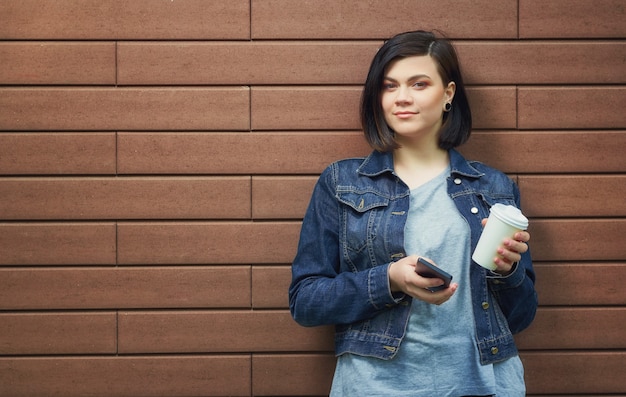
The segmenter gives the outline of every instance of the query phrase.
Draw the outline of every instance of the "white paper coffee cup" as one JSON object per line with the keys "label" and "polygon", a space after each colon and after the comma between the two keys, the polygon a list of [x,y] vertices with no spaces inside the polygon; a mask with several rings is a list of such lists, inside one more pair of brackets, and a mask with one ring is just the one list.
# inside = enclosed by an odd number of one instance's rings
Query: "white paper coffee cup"
{"label": "white paper coffee cup", "polygon": [[497,203],[490,208],[490,215],[486,225],[483,230],[479,240],[472,256],[473,260],[480,265],[490,270],[494,270],[497,268],[493,260],[497,255],[497,249],[502,245],[504,238],[512,238],[516,232],[527,229],[528,225],[528,219],[523,215],[519,209],[514,206]]}

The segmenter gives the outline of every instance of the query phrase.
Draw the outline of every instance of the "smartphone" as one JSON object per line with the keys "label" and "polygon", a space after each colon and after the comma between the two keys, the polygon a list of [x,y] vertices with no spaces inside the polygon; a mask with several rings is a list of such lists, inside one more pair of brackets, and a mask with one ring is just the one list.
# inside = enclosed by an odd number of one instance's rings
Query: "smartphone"
{"label": "smartphone", "polygon": [[429,290],[433,292],[441,290],[447,288],[450,284],[453,276],[433,264],[425,259],[419,256],[416,266],[416,271],[420,276],[428,278],[438,278],[442,280],[445,284],[439,286],[427,288]]}

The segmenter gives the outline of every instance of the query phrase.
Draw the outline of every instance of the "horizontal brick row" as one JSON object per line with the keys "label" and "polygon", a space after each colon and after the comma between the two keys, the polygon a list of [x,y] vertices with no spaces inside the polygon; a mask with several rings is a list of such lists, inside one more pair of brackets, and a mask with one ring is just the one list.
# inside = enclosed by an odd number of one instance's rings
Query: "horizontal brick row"
{"label": "horizontal brick row", "polygon": [[0,84],[52,84],[69,85],[73,84],[94,85],[114,85],[116,81],[116,46],[114,42],[76,42],[72,43],[58,42],[23,42],[0,42]]}
{"label": "horizontal brick row", "polygon": [[[296,5],[288,0],[238,0],[227,3],[197,0],[178,2],[172,1],[155,3],[148,0],[98,1],[60,0],[43,7],[35,0],[7,0],[0,5],[0,15],[8,16],[0,26],[0,37],[8,39],[117,39],[121,40],[132,39],[284,39],[305,38],[328,39],[353,38],[384,38],[403,30],[440,28],[453,37],[476,38],[513,38],[552,37],[556,38],[605,37],[624,37],[625,29],[622,23],[625,13],[620,0],[599,0],[592,3],[582,0],[560,0],[547,3],[539,0],[518,0],[508,0],[495,3],[487,0],[475,0],[427,2],[407,8],[403,0],[396,0],[385,3],[364,3],[357,0],[338,2],[327,0]],[[73,24],[58,23],[65,18],[72,18]],[[321,23],[318,15],[332,16]],[[395,9],[403,9],[402,14],[388,12]]]}
{"label": "horizontal brick row", "polygon": [[[0,268],[0,310],[41,310],[150,309],[167,308],[171,309],[224,308],[286,309],[288,305],[287,292],[291,279],[290,266],[259,265],[250,267],[238,266],[212,267],[135,267],[101,268],[80,267],[70,268]],[[622,262],[610,263],[593,262],[583,263],[549,263],[536,262],[535,268],[537,276],[536,284],[541,306],[581,306],[624,305],[626,294],[621,286],[626,263]],[[236,294],[231,291],[237,285]]]}
{"label": "horizontal brick row", "polygon": [[[257,311],[224,311],[204,310],[174,311],[161,310],[153,311],[23,313],[0,313],[0,355],[89,354],[223,353],[268,352],[297,352],[306,351],[332,352],[334,327],[330,326],[305,328],[295,324],[287,310]],[[626,313],[624,308],[562,308],[540,308],[531,327],[516,336],[516,343],[519,349],[526,350],[626,349],[626,342],[623,337],[622,319]]]}
{"label": "horizontal brick row", "polygon": [[250,267],[246,266],[224,266],[208,267],[109,267],[78,267],[37,269],[31,268],[0,268],[0,310],[51,310],[133,309],[178,308],[250,308],[252,294],[259,296],[261,304],[266,301],[264,288],[270,288],[276,294],[273,283],[265,277],[262,270],[257,270],[252,281]]}
{"label": "horizontal brick row", "polygon": [[[383,3],[364,3],[354,0],[345,2],[319,1],[298,5],[287,0],[261,1],[252,0],[252,38],[305,38],[312,37],[330,39],[380,36],[386,37],[404,30],[440,28],[452,37],[479,38],[497,37],[502,38],[553,37],[624,37],[626,30],[622,22],[626,13],[620,0],[601,0],[596,2],[562,0],[546,2],[538,0],[512,0],[496,2],[480,1],[461,1],[425,2],[407,7],[406,2],[399,0]],[[331,15],[325,23],[318,23],[319,15]],[[401,9],[402,13],[389,12]],[[519,31],[513,29],[519,25]]]}
{"label": "horizontal brick row", "polygon": [[[521,356],[525,369],[525,375],[528,394],[535,394],[543,393],[548,394],[576,395],[583,394],[600,395],[604,393],[626,393],[626,383],[624,379],[625,372],[623,363],[626,359],[626,355],[623,351],[607,352],[600,351],[592,352],[523,352]],[[599,383],[598,379],[603,379]]]}
{"label": "horizontal brick row", "polygon": [[605,87],[526,87],[518,89],[518,129],[583,129],[606,128],[624,128],[624,119],[619,110],[626,101],[626,88],[619,86]]}
{"label": "horizontal brick row", "polygon": [[332,161],[342,158],[368,154],[371,150],[360,132],[303,132],[226,134],[222,133],[188,133],[184,134],[170,133],[118,133],[118,148],[117,153],[119,174],[184,174],[189,173],[216,174],[319,174]]}
{"label": "horizontal brick row", "polygon": [[[0,84],[111,85],[205,85],[363,84],[369,64],[382,41],[326,42],[298,42],[262,41],[258,42],[122,42],[117,44],[110,42],[0,42]],[[624,84],[624,75],[618,71],[625,67],[626,44],[622,41],[586,41],[568,42],[546,41],[460,41],[456,43],[464,73],[465,83],[471,84]]]}
{"label": "horizontal brick row", "polygon": [[288,311],[231,312],[181,311],[159,311],[157,312],[120,312],[118,326],[118,342],[120,354],[170,353],[223,352],[267,352],[333,350],[333,327],[323,327],[307,328],[296,325]]}
{"label": "horizontal brick row", "polygon": [[0,195],[5,201],[0,206],[0,219],[29,219],[33,220],[50,219],[192,219],[249,219],[251,214],[251,184],[250,177],[236,176],[228,177],[125,178],[0,178]]}
{"label": "horizontal brick row", "polygon": [[[142,39],[250,39],[250,0],[233,0],[228,2],[197,0],[173,1],[129,0],[60,0],[49,3],[44,6],[37,0],[7,0],[0,3],[0,13],[3,17],[0,26],[0,37],[4,39],[41,39],[58,40],[79,39],[83,40]],[[72,20],[71,24],[65,21]]]}
{"label": "horizontal brick row", "polygon": [[[227,177],[179,177],[57,178],[0,178],[0,195],[3,199],[0,209],[0,219],[11,220],[67,220],[184,219],[280,219],[303,219],[317,177],[245,176]],[[626,213],[626,175],[521,175],[516,178],[524,199],[523,208],[525,214],[530,217],[618,217]]]}
{"label": "horizontal brick row", "polygon": [[0,133],[0,173],[5,174],[89,174],[93,175],[102,174],[116,174],[116,138],[115,133],[80,132],[78,133]]}
{"label": "horizontal brick row", "polygon": [[468,142],[459,149],[469,158],[482,161],[507,173],[526,173],[549,174],[576,173],[623,173],[626,168],[626,157],[622,155],[622,148],[626,146],[626,130],[606,131],[593,131],[571,130],[569,131],[527,131],[479,132],[473,133]]}
{"label": "horizontal brick row", "polygon": [[546,175],[536,176],[524,175],[517,178],[523,201],[522,208],[529,217],[619,217],[626,214],[626,175],[601,175]]}
{"label": "horizontal brick row", "polygon": [[[204,221],[190,222],[178,221],[174,222],[64,223],[0,223],[0,265],[28,266],[45,265],[107,265],[122,264],[126,265],[211,264],[277,264],[290,263],[295,254],[301,223],[296,221],[246,222],[216,222]],[[536,261],[576,261],[623,260],[626,256],[626,247],[620,243],[620,237],[626,233],[626,218],[598,218],[594,219],[538,219],[531,222],[529,229],[533,237],[533,256]]]}
{"label": "horizontal brick row", "polygon": [[203,355],[187,356],[181,355],[121,357],[72,357],[0,357],[0,397],[57,396],[61,397],[98,396],[105,397],[138,396],[153,397],[164,396],[251,396],[251,375],[252,365],[250,355]]}
{"label": "horizontal brick row", "polygon": [[538,38],[553,37],[566,39],[570,38],[593,37],[622,38],[626,36],[626,27],[623,22],[626,12],[622,0],[597,0],[592,2],[584,0],[560,0],[547,2],[542,0],[519,0],[519,38]]}
{"label": "horizontal brick row", "polygon": [[172,88],[120,88],[0,88],[0,130],[149,130],[153,129],[162,130],[250,130],[249,101],[249,89],[244,87]]}
{"label": "horizontal brick row", "polygon": [[0,223],[0,265],[114,265],[116,261],[116,224],[109,222],[94,222],[92,223]]}
{"label": "horizontal brick row", "polygon": [[623,281],[626,270],[626,263],[621,259],[615,263],[598,262],[582,263],[569,263],[565,262],[547,263],[535,262],[536,278],[536,287],[538,291],[540,305],[584,306],[589,305],[605,305],[624,306],[626,302],[626,293],[620,285]]}
{"label": "horizontal brick row", "polygon": [[56,312],[54,313],[0,313],[0,356],[7,355],[37,355],[60,354],[115,354],[117,350],[116,330],[117,312],[68,312],[62,313]]}
{"label": "horizontal brick row", "polygon": [[622,307],[606,308],[574,308],[570,307],[548,308],[540,307],[534,321],[529,328],[516,336],[516,344],[520,350],[559,350],[578,349],[582,350],[597,349],[626,349],[626,340],[623,336],[623,319],[626,315],[626,308]]}
{"label": "horizontal brick row", "polygon": [[[15,133],[0,133],[0,174],[9,175],[47,174],[52,175],[77,174],[108,175],[143,174],[279,174],[319,174],[331,162],[343,158],[368,155],[371,151],[360,131],[330,132],[203,133],[141,132],[100,133],[96,132],[56,133],[33,132]],[[622,173],[626,168],[626,161],[622,148],[626,146],[626,131],[475,131],[468,142],[459,149],[469,158],[478,160],[509,173]]]}
{"label": "horizontal brick row", "polygon": [[623,261],[626,256],[626,246],[620,244],[611,235],[621,235],[626,232],[626,218],[599,218],[594,219],[537,220],[533,221],[529,228],[533,236],[532,249],[533,259],[537,261],[616,261]]}
{"label": "horizontal brick row", "polygon": [[[279,87],[167,88],[0,88],[0,130],[13,131],[60,130],[298,130],[359,129],[358,106],[361,90],[357,87]],[[475,127],[493,129],[557,129],[580,128],[587,129],[623,128],[620,105],[626,101],[626,88],[620,86],[558,87],[531,87],[497,86],[469,88],[468,93],[474,112]]]}
{"label": "horizontal brick row", "polygon": [[[335,360],[332,354],[310,354],[276,354],[188,356],[173,355],[165,356],[101,357],[0,358],[0,383],[7,386],[0,392],[1,396],[61,395],[68,396],[122,396],[131,395],[154,396],[175,396],[194,395],[215,396],[226,395],[237,396],[262,395],[285,396],[310,395],[328,395]],[[626,388],[620,376],[605,376],[621,374],[624,352],[523,352],[521,356],[525,366],[528,395],[535,395],[540,393],[561,394],[570,394],[626,393]]]}

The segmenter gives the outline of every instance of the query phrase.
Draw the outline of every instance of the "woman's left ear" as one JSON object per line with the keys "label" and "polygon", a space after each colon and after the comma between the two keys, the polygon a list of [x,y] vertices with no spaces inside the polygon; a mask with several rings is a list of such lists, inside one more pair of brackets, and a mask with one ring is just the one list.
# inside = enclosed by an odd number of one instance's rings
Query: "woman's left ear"
{"label": "woman's left ear", "polygon": [[456,88],[456,84],[454,81],[450,81],[447,86],[444,93],[446,97],[446,102],[452,102],[453,99],[455,94]]}

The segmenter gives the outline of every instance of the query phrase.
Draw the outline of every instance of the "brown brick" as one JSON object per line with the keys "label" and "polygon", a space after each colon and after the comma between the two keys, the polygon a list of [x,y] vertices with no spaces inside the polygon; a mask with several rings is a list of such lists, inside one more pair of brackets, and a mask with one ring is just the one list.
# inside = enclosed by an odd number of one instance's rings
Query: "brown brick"
{"label": "brown brick", "polygon": [[623,331],[626,326],[626,309],[622,308],[539,308],[535,320],[527,330],[516,336],[516,344],[521,350],[560,349],[577,349],[581,350],[600,349],[623,349],[626,345],[626,340],[623,336]]}
{"label": "brown brick", "polygon": [[296,324],[287,311],[158,311],[154,312],[120,312],[119,317],[119,352],[123,354],[152,353],[255,352],[300,351],[332,351],[334,328],[330,327],[305,328]]}
{"label": "brown brick", "polygon": [[116,170],[116,142],[114,133],[1,133],[0,138],[0,174],[114,174]]}
{"label": "brown brick", "polygon": [[450,0],[413,3],[409,6],[401,0],[394,0],[383,2],[364,2],[356,0],[338,2],[329,0],[301,3],[297,3],[286,0],[252,1],[252,39],[275,39],[309,38],[324,39],[353,38],[387,38],[397,33],[408,30],[437,28],[446,32],[448,36],[469,38],[504,37],[513,38],[517,36],[517,1],[511,0],[496,2],[484,0],[470,0],[454,1]]}
{"label": "brown brick", "polygon": [[252,117],[252,130],[259,130],[319,129],[323,130],[344,129],[359,129],[358,108],[361,88],[352,87],[348,88],[340,87],[253,87],[251,95]]}
{"label": "brown brick", "polygon": [[115,354],[117,347],[116,333],[117,323],[116,312],[90,312],[57,313],[0,313],[0,355],[49,354]]}
{"label": "brown brick", "polygon": [[540,176],[520,176],[518,181],[524,202],[524,209],[527,216],[536,217],[619,217],[626,213],[626,203],[624,199],[626,195],[626,176],[620,175],[544,175]]}
{"label": "brown brick", "polygon": [[252,266],[252,304],[253,308],[288,308],[288,291],[291,280],[291,270],[290,266]]}
{"label": "brown brick", "polygon": [[316,177],[253,177],[252,186],[252,214],[253,218],[296,218],[301,219],[310,200],[314,185],[318,178]]}
{"label": "brown brick", "polygon": [[[622,352],[524,352],[521,356],[524,365],[528,395],[539,393],[551,394],[576,395],[583,393],[587,393],[595,395],[626,392],[626,384],[623,380],[623,365],[626,355]],[[602,379],[601,383],[597,379]]]}
{"label": "brown brick", "polygon": [[473,133],[468,143],[459,149],[469,158],[482,161],[505,172],[514,173],[537,173],[548,174],[553,173],[622,172],[626,167],[626,159],[623,155],[623,149],[626,145],[626,131],[497,131],[492,132],[478,131]]}
{"label": "brown brick", "polygon": [[60,88],[0,88],[0,129],[11,130],[114,130],[122,129],[141,130],[185,130],[189,129],[204,130],[218,129],[227,130],[249,130],[249,93],[247,88],[231,87],[222,88],[82,88],[78,89]]}
{"label": "brown brick", "polygon": [[0,396],[14,397],[29,396],[100,396],[104,397],[139,396],[153,397],[162,396],[250,396],[251,370],[251,360],[249,356],[240,355],[182,356],[170,355],[168,356],[100,357],[36,357],[30,358],[8,357],[0,357],[0,382],[3,386]]}
{"label": "brown brick", "polygon": [[623,276],[626,271],[626,265],[622,263],[613,264],[601,263],[535,263],[535,268],[537,275],[536,285],[541,305],[551,306],[562,305],[568,306],[607,305],[623,305],[626,300],[626,291],[623,287]]}
{"label": "brown brick", "polygon": [[464,75],[464,81],[469,84],[622,84],[624,80],[623,70],[625,66],[626,46],[623,42],[605,41],[580,41],[576,42],[550,41],[501,41],[495,42],[475,41],[455,42]]}
{"label": "brown brick", "polygon": [[515,87],[503,86],[501,87],[490,87],[468,88],[467,93],[472,113],[472,122],[473,128],[497,129],[504,128],[516,128],[516,91]]}
{"label": "brown brick", "polygon": [[0,42],[0,84],[115,84],[116,75],[115,52],[115,43],[111,42],[101,43],[96,42],[86,43],[15,42]]}
{"label": "brown brick", "polygon": [[200,174],[319,174],[330,162],[343,158],[369,154],[371,150],[360,132],[289,132],[281,133],[187,133],[183,134],[165,133],[120,133],[118,139],[119,174],[174,174],[179,173]]}
{"label": "brown brick", "polygon": [[626,219],[591,219],[535,220],[531,219],[529,229],[532,235],[531,248],[534,260],[539,261],[623,260],[626,256],[626,247],[621,242],[621,238],[626,232]]}
{"label": "brown brick", "polygon": [[[143,267],[35,269],[0,269],[0,309],[5,310],[76,309],[121,309],[178,308],[212,307],[217,308],[249,308],[251,300],[250,285],[250,268],[241,266],[207,267]],[[238,294],[232,293],[232,285],[238,285]]]}
{"label": "brown brick", "polygon": [[156,223],[138,222],[134,223],[119,223],[118,228],[118,263],[132,265],[145,263],[156,264],[249,264],[290,263],[295,253],[300,226],[300,222],[186,222]]}
{"label": "brown brick", "polygon": [[0,3],[0,15],[6,16],[0,26],[0,36],[9,39],[59,39],[63,40],[80,39],[248,39],[250,34],[250,8],[248,0],[234,0],[227,2],[197,0],[175,1],[127,0],[58,0],[42,6],[38,0],[8,0]]}
{"label": "brown brick", "polygon": [[311,354],[273,355],[257,354],[252,357],[253,381],[253,395],[297,396],[302,395],[329,395],[336,360],[333,354]]}
{"label": "brown brick", "polygon": [[519,0],[519,38],[622,38],[626,36],[626,27],[624,23],[626,16],[626,10],[622,0],[597,0],[593,1],[579,0],[555,0],[551,1],[533,0]]}
{"label": "brown brick", "polygon": [[38,219],[154,219],[250,218],[250,177],[215,177],[141,178],[0,178],[0,195],[7,200],[0,208],[0,218],[17,220]]}
{"label": "brown brick", "polygon": [[519,87],[518,102],[519,129],[601,129],[624,128],[623,105],[626,101],[626,89],[618,86],[600,87]]}
{"label": "brown brick", "polygon": [[123,85],[144,84],[305,84],[363,84],[370,62],[381,43],[377,42],[189,42],[127,42],[118,44],[118,83]]}
{"label": "brown brick", "polygon": [[0,223],[0,265],[114,265],[116,260],[116,240],[115,225],[111,223]]}

